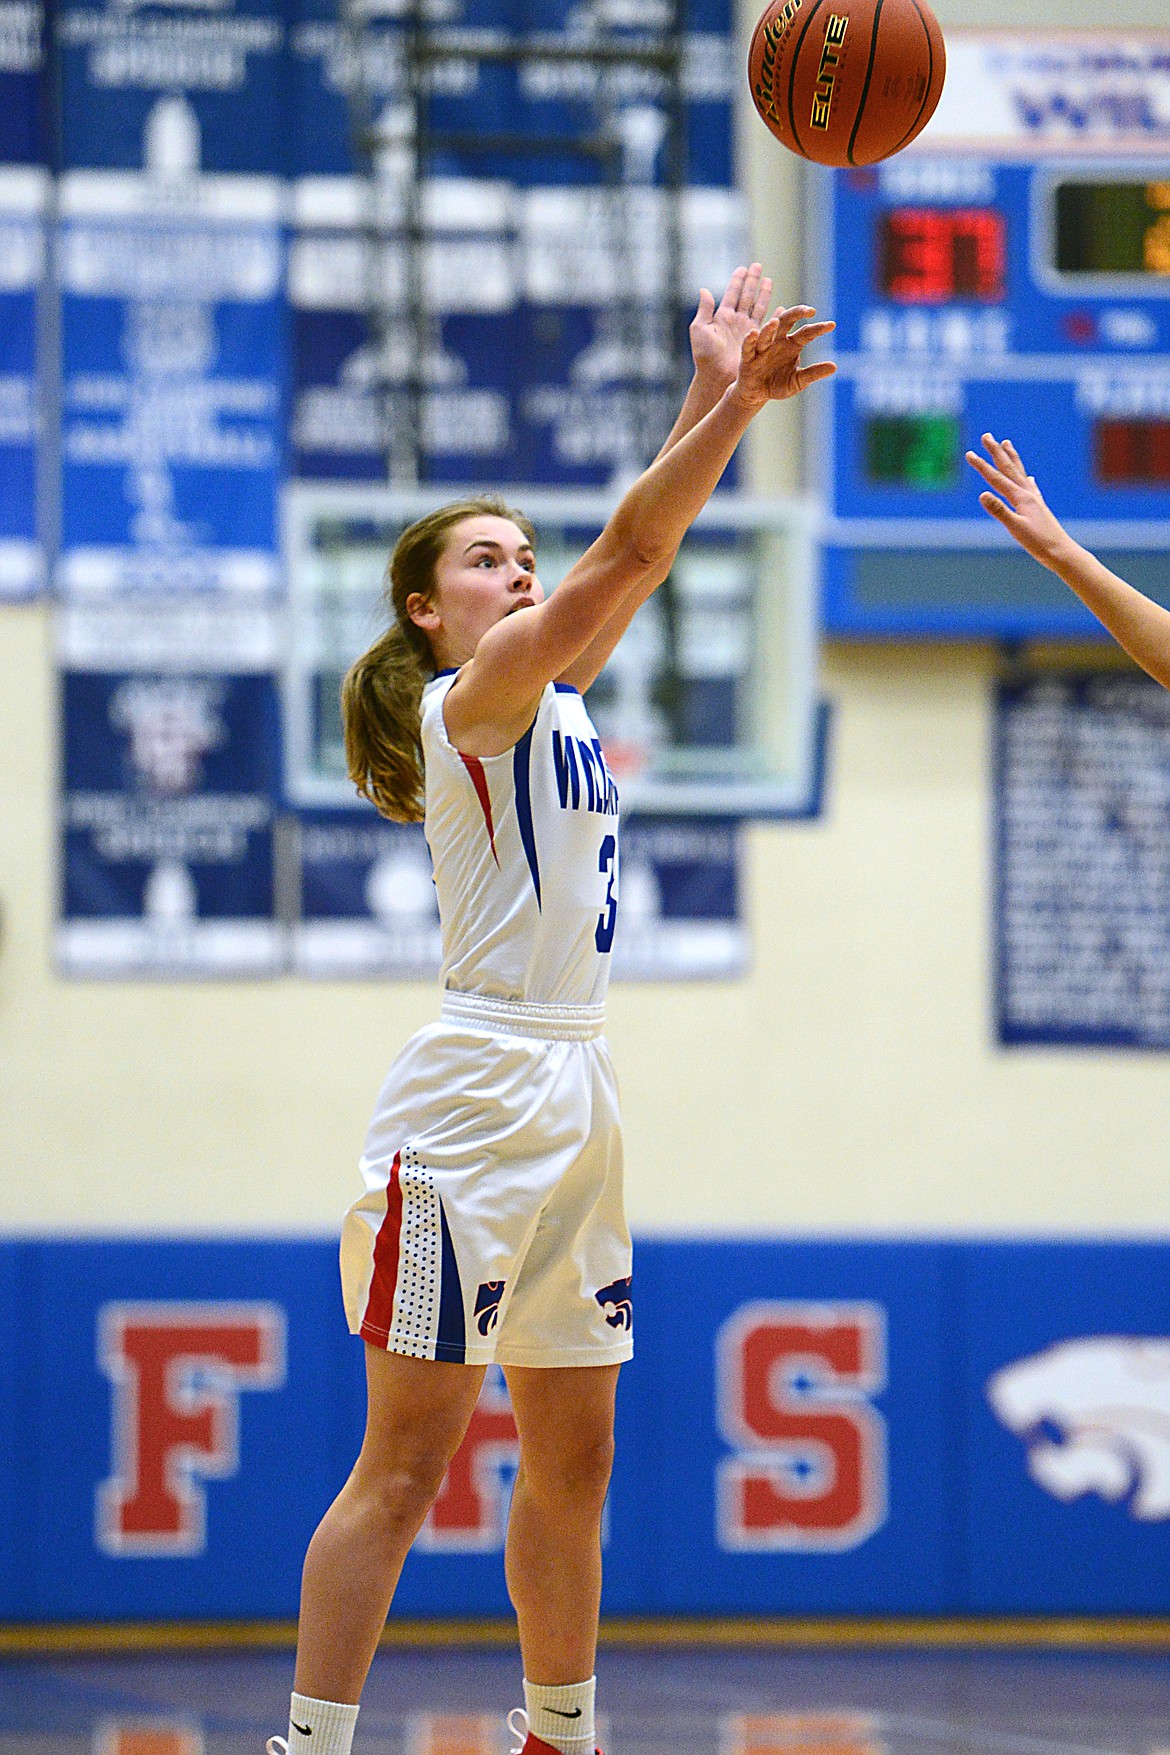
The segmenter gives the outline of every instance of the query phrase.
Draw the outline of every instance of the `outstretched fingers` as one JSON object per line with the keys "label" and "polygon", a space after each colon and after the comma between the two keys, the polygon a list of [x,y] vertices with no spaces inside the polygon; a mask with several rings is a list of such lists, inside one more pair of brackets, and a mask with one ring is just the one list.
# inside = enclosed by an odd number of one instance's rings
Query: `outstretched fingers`
{"label": "outstretched fingers", "polygon": [[816,382],[820,381],[834,375],[837,369],[836,363],[828,360],[798,367],[796,373],[797,382],[801,390]]}
{"label": "outstretched fingers", "polygon": [[979,503],[982,509],[1007,529],[1012,536],[1029,548],[1029,539],[1040,527],[1036,520],[1043,509],[1043,502],[1033,479],[1028,476],[1013,444],[1008,440],[1001,442],[988,433],[982,436],[982,443],[988,454],[986,458],[973,451],[966,451],[966,460],[988,485],[979,495]]}
{"label": "outstretched fingers", "polygon": [[788,332],[787,338],[803,348],[811,343],[823,338],[835,330],[835,322],[827,319],[817,323],[804,323]]}
{"label": "outstretched fingers", "polygon": [[741,265],[735,269],[719,304],[730,312],[737,312],[741,307],[749,277],[754,272],[757,278],[761,270],[761,264],[754,264],[750,267]]}
{"label": "outstretched fingers", "polygon": [[1005,475],[1023,485],[1030,479],[1011,439],[999,441],[990,433],[984,433],[981,438],[984,448],[997,466]]}
{"label": "outstretched fingers", "polygon": [[831,334],[836,325],[831,321],[806,321],[816,316],[814,307],[800,304],[778,312],[759,329],[748,332],[741,345],[740,386],[752,400],[782,400],[832,375],[837,369],[832,361],[820,361],[806,366],[800,363],[803,350]]}
{"label": "outstretched fingers", "polygon": [[994,493],[985,490],[979,494],[979,503],[984,510],[1003,524],[1010,526],[1011,521],[1019,516],[1015,508]]}
{"label": "outstretched fingers", "polygon": [[780,332],[781,325],[779,317],[774,317],[758,329],[749,331],[745,336],[741,345],[741,358],[745,363],[749,363],[771,348]]}
{"label": "outstretched fingers", "polygon": [[[996,449],[991,454],[996,461],[990,464],[985,456],[979,456],[979,451],[967,451],[967,461],[989,486],[1016,505],[1013,498],[1017,490],[1028,487],[1028,477],[1014,468],[1002,445],[996,442]],[[989,433],[984,433],[984,447],[988,446]]]}
{"label": "outstretched fingers", "polygon": [[[965,454],[967,461],[995,492],[1000,495],[1015,509],[1018,490],[1027,485],[1027,478],[1018,479],[969,450]],[[991,496],[981,496],[981,505],[986,498]]]}

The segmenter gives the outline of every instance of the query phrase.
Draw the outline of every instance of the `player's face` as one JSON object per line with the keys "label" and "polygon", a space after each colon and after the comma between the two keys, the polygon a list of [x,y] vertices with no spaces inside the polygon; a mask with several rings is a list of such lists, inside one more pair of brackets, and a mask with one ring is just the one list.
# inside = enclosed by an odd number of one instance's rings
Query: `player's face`
{"label": "player's face", "polygon": [[507,615],[541,604],[544,594],[535,572],[535,556],[527,536],[507,518],[477,514],[452,527],[436,566],[434,591],[426,606],[430,616],[414,615],[427,632],[440,667],[462,664],[470,659],[484,634]]}

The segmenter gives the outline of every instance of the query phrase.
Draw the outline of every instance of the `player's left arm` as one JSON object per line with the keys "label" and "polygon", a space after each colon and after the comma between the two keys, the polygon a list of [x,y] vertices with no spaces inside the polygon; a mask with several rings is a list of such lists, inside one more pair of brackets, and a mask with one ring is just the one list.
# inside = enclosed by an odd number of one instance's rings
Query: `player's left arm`
{"label": "player's left arm", "polygon": [[1011,440],[998,441],[989,433],[981,437],[988,458],[968,450],[965,458],[989,486],[980,495],[980,505],[997,520],[1034,559],[1054,573],[1081,599],[1130,657],[1163,687],[1170,689],[1170,613],[1106,568],[1094,555],[1075,541],[1046,504],[1034,477],[1028,474]]}
{"label": "player's left arm", "polygon": [[[715,407],[730,384],[735,381],[744,336],[760,328],[766,318],[774,283],[758,263],[737,267],[718,305],[708,288],[701,288],[698,308],[689,330],[694,373],[679,414],[656,459],[662,457]],[[585,692],[604,667],[641,606],[664,581],[670,569],[665,568],[640,581],[590,645],[559,679]]]}

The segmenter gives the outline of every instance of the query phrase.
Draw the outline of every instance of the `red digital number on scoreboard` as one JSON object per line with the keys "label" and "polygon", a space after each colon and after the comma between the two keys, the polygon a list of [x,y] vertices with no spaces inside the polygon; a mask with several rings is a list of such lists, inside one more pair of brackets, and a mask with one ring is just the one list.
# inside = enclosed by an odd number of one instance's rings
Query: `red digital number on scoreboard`
{"label": "red digital number on scoreboard", "polygon": [[898,303],[937,304],[966,300],[991,303],[1005,299],[1006,229],[1004,215],[997,208],[948,208],[890,208],[881,218],[879,239],[878,276],[881,293]]}
{"label": "red digital number on scoreboard", "polygon": [[1139,486],[1162,487],[1170,483],[1170,419],[1156,419],[1104,417],[1095,421],[1093,427],[1093,452],[1094,470],[1097,480],[1107,486]]}

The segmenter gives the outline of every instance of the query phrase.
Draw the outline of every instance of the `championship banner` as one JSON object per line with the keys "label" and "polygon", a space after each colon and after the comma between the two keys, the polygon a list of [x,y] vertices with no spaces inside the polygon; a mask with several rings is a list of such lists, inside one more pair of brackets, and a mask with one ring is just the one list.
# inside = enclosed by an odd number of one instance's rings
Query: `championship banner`
{"label": "championship banner", "polygon": [[263,595],[280,588],[277,507],[282,468],[283,264],[279,185],[266,179],[205,176],[178,152],[192,147],[180,99],[172,99],[150,144],[148,175],[73,171],[60,184],[62,536],[57,584],[66,597],[122,591]]}
{"label": "championship banner", "polygon": [[48,157],[43,96],[44,32],[44,9],[38,0],[0,0],[0,166],[44,164]]}
{"label": "championship banner", "polygon": [[619,980],[657,980],[736,977],[745,973],[750,963],[751,937],[741,914],[741,828],[738,822],[705,817],[634,817],[622,824],[620,901],[613,956],[613,977]]}
{"label": "championship banner", "polygon": [[[281,108],[282,58],[285,38],[282,8],[272,0],[228,0],[211,8],[188,0],[150,0],[144,5],[125,6],[118,0],[61,0],[56,12],[56,36],[61,78],[61,153],[65,168],[144,169],[143,136],[160,127],[179,128],[195,139],[195,156],[210,172],[278,174],[282,173],[285,135]],[[178,112],[182,122],[166,121]]]}
{"label": "championship banner", "polygon": [[1170,697],[1150,679],[1123,671],[1039,673],[1001,685],[996,696],[996,782],[997,858],[996,911],[997,1027],[1002,1043],[1170,1049]]}
{"label": "championship banner", "polygon": [[[435,981],[441,965],[439,919],[429,853],[420,826],[394,824],[370,811],[303,811],[298,818],[300,909],[293,935],[293,964],[301,974],[332,977],[361,976]],[[656,980],[734,977],[744,972],[750,957],[750,937],[740,914],[739,824],[713,819],[632,818],[622,824],[620,886],[612,972],[615,979]]]}
{"label": "championship banner", "polygon": [[368,976],[436,981],[441,961],[439,918],[430,858],[421,826],[391,823],[370,810],[302,812],[298,819],[300,894],[299,918],[293,932],[293,967],[301,974],[331,977]]}
{"label": "championship banner", "polygon": [[77,976],[265,975],[280,972],[285,936],[276,919],[276,802],[279,772],[278,709],[274,674],[275,628],[262,618],[217,625],[214,616],[199,626],[181,612],[145,611],[115,610],[108,618],[80,612],[64,616],[59,634],[66,667],[61,678],[63,768],[61,902],[55,948],[62,973]]}
{"label": "championship banner", "polygon": [[[449,143],[428,160],[421,188],[422,258],[419,281],[432,300],[421,323],[413,313],[403,189],[413,111],[408,99],[405,34],[398,20],[370,19],[348,30],[324,0],[302,0],[289,34],[294,187],[289,286],[293,317],[292,470],[301,479],[382,480],[392,433],[418,417],[424,479],[440,482],[483,480],[589,486],[624,477],[659,446],[679,401],[665,338],[654,327],[672,305],[679,325],[689,320],[700,283],[720,288],[744,253],[745,211],[732,183],[732,100],[737,76],[726,0],[709,0],[690,17],[682,70],[688,160],[674,241],[663,161],[668,122],[662,73],[642,65],[603,70],[587,58],[505,61],[452,52],[428,65],[427,125]],[[473,28],[500,41],[514,31],[514,16],[496,0],[467,0],[441,21],[452,44]],[[382,141],[377,190],[354,175],[353,137],[372,128]],[[605,111],[610,162],[580,150],[583,115]],[[533,148],[509,151],[485,136],[486,117],[507,117],[507,136]],[[565,10],[554,3],[527,20],[530,31],[563,30]]]}
{"label": "championship banner", "polygon": [[[356,177],[305,178],[294,187],[289,266],[293,377],[291,469],[300,478],[384,481],[395,427],[411,419],[404,382],[413,374],[416,333],[410,314],[405,237],[373,240],[362,228],[368,191]],[[423,359],[422,441],[429,477],[436,480],[517,479],[508,459],[513,447],[517,288],[510,191],[500,183],[444,178],[427,185],[426,207],[429,236],[424,273],[429,286],[442,288],[443,318],[433,318]],[[371,306],[380,302],[395,311],[382,332],[370,320]]]}
{"label": "championship banner", "polygon": [[[657,434],[651,453],[670,428],[681,394],[677,387],[661,388],[648,412],[630,388],[636,362],[615,307],[618,295],[608,235],[618,223],[628,229],[644,289],[665,271],[665,198],[656,190],[635,191],[628,201],[616,191],[510,189],[504,182],[446,176],[429,184],[425,204],[428,217],[427,285],[443,287],[443,313],[432,316],[421,362],[421,433],[427,480],[455,483],[483,479],[580,486],[603,485],[634,467],[649,442],[639,422]],[[406,251],[402,241],[374,241],[358,228],[364,190],[353,178],[309,179],[293,193],[296,227],[290,249],[289,297],[293,310],[293,468],[304,479],[383,480],[392,427],[404,414],[415,339],[408,313]],[[694,189],[682,195],[685,277],[678,318],[692,315],[699,284],[723,287],[743,253],[743,214],[734,192]],[[367,314],[377,298],[397,311],[381,336],[372,336]],[[573,304],[587,287],[591,303]]]}
{"label": "championship banner", "polygon": [[41,411],[37,372],[38,301],[45,268],[45,206],[48,190],[47,172],[33,165],[1,165],[0,170],[0,600],[31,596],[43,585],[44,567],[38,522],[38,445]]}

